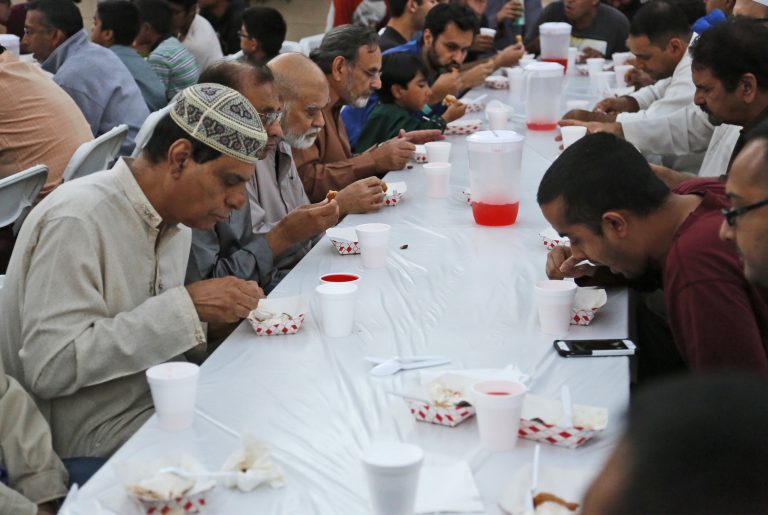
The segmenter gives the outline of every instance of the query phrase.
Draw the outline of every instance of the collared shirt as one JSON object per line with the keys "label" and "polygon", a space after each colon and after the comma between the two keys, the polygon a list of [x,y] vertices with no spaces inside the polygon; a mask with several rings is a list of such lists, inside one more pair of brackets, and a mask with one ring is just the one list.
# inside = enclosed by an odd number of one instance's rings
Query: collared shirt
{"label": "collared shirt", "polygon": [[153,112],[163,108],[167,103],[165,86],[157,74],[146,60],[139,55],[133,48],[122,45],[114,45],[109,47],[120,59],[132,75],[140,89],[146,103],[150,111]]}
{"label": "collared shirt", "polygon": [[0,482],[0,515],[37,515],[37,504],[61,498],[67,495],[67,472],[60,460],[53,451],[51,444],[51,434],[48,425],[32,399],[14,378],[6,375],[0,358],[0,418],[3,422],[0,426],[0,477],[3,471],[7,472],[7,486]]}
{"label": "collared shirt", "polygon": [[167,100],[171,100],[179,91],[197,83],[199,75],[199,70],[194,57],[176,37],[168,37],[161,42],[151,53],[148,58],[148,62],[159,78],[165,88]]}
{"label": "collared shirt", "polygon": [[191,231],[182,225],[166,225],[138,184],[126,161],[121,160],[111,169],[62,185],[30,212],[19,234],[0,298],[0,352],[8,371],[33,395],[52,428],[54,449],[63,457],[111,455],[152,413],[152,401],[144,372],[152,365],[183,358],[182,353],[206,342],[203,327],[183,282],[190,247]]}
{"label": "collared shirt", "polygon": [[229,220],[217,223],[212,230],[192,230],[192,245],[185,280],[187,284],[202,280],[231,276],[246,280],[256,281],[263,290],[268,294],[288,272],[283,273],[275,268],[273,254],[263,234],[254,234],[250,216],[250,206],[246,203],[241,209],[230,212]]}
{"label": "collared shirt", "polygon": [[386,26],[380,34],[379,45],[382,52],[394,47],[402,45],[409,41],[399,32],[391,26]]}
{"label": "collared shirt", "polygon": [[116,126],[124,123],[128,125],[128,134],[121,148],[121,155],[130,155],[133,148],[136,134],[149,113],[139,88],[129,71],[116,55],[108,49],[90,42],[84,29],[69,38],[52,53],[42,64],[43,69],[54,74],[53,80],[72,97],[89,123],[94,136],[100,136]]}
{"label": "collared shirt", "polygon": [[332,105],[330,101],[322,110],[325,122],[314,144],[306,150],[294,149],[293,153],[297,168],[308,197],[313,202],[318,202],[324,199],[329,190],[340,190],[358,180],[387,171],[378,167],[373,157],[373,151],[353,156],[345,127],[340,118],[341,102]]}
{"label": "collared shirt", "polygon": [[[0,54],[0,128],[0,178],[5,178],[37,164],[45,164],[49,169],[45,189],[49,189],[61,183],[63,172],[73,154],[81,144],[94,139],[88,123],[71,97],[33,64],[21,62],[9,51]],[[54,131],[51,126],[53,120],[56,125]]]}
{"label": "collared shirt", "polygon": [[198,14],[194,18],[187,33],[182,42],[185,47],[192,53],[201,72],[214,63],[223,57],[216,33],[208,20]]}
{"label": "collared shirt", "polygon": [[[248,195],[253,233],[266,235],[289,213],[300,206],[309,204],[309,200],[299,177],[289,144],[283,141],[262,160],[256,163],[256,172],[246,185]],[[288,273],[309,251],[319,238],[314,238],[306,241],[296,243],[275,260],[275,268]]]}

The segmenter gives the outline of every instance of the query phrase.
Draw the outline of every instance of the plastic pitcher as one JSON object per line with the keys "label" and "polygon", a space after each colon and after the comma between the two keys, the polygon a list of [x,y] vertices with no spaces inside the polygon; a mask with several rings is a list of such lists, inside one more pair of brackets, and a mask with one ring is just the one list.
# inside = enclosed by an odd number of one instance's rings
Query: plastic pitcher
{"label": "plastic pitcher", "polygon": [[561,95],[563,83],[563,66],[553,62],[540,62],[530,64],[525,68],[526,78],[526,122],[529,130],[544,131],[551,131],[556,129],[560,111]]}
{"label": "plastic pitcher", "polygon": [[570,24],[561,22],[548,22],[540,24],[539,29],[540,37],[541,61],[548,62],[556,62],[563,66],[563,72],[567,71],[571,31],[572,28]]}
{"label": "plastic pitcher", "polygon": [[490,226],[503,226],[515,223],[519,209],[522,156],[524,137],[513,131],[500,130],[496,131],[481,131],[467,137],[469,156],[470,184],[472,195],[471,205],[476,224]]}

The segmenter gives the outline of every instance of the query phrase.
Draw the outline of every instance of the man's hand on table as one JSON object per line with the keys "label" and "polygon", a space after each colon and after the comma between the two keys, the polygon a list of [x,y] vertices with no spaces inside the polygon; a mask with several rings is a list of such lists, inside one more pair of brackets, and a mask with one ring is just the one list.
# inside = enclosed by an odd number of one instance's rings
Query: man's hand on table
{"label": "man's hand on table", "polygon": [[429,104],[431,105],[439,103],[444,99],[446,95],[452,95],[456,96],[462,87],[459,69],[453,69],[451,72],[443,73],[439,75],[431,87],[431,94],[429,98]]}
{"label": "man's hand on table", "polygon": [[188,284],[186,288],[194,304],[200,320],[204,322],[219,323],[227,323],[236,322],[246,317],[257,305],[259,300],[264,297],[264,293],[256,281],[248,281],[231,276],[200,281]]}
{"label": "man's hand on table", "polygon": [[267,242],[274,255],[278,256],[296,243],[307,240],[333,226],[337,224],[340,216],[340,207],[336,200],[325,200],[319,203],[300,206],[287,214],[266,236]]}
{"label": "man's hand on table", "polygon": [[601,112],[596,112],[579,109],[573,109],[564,114],[562,118],[564,120],[573,120],[585,122],[611,122],[615,121],[615,115],[608,114]]}
{"label": "man's hand on table", "polygon": [[470,51],[478,53],[483,53],[491,51],[494,49],[494,37],[481,34],[477,34],[474,39],[471,48],[470,46]]}
{"label": "man's hand on table", "polygon": [[[382,171],[400,170],[404,168],[415,149],[415,144],[409,141],[406,138],[398,136],[385,142],[380,146],[370,151],[378,169]],[[401,135],[405,131],[401,131]]]}
{"label": "man's hand on table", "polygon": [[553,279],[576,278],[588,276],[593,276],[598,268],[588,265],[575,265],[583,259],[578,259],[572,256],[572,251],[570,246],[557,246],[549,252],[546,264],[546,273],[549,279]]}
{"label": "man's hand on table", "polygon": [[339,203],[340,212],[341,216],[353,213],[364,213],[377,210],[384,206],[385,194],[382,187],[383,181],[375,177],[369,177],[357,181],[339,191],[335,200]]}
{"label": "man's hand on table", "polygon": [[525,48],[522,43],[516,43],[516,44],[508,46],[499,52],[493,57],[494,69],[497,69],[501,67],[511,67],[516,65],[525,53]]}
{"label": "man's hand on table", "polygon": [[595,49],[590,47],[585,47],[581,52],[578,57],[577,61],[580,63],[585,63],[587,59],[594,58],[604,58],[605,56],[600,52]]}
{"label": "man's hand on table", "polygon": [[[643,71],[636,68],[632,68],[634,69],[629,70],[625,76],[625,81],[628,86],[632,86],[638,89],[655,83],[656,82],[650,75]],[[634,62],[627,61],[627,64],[634,64]]]}
{"label": "man's hand on table", "polygon": [[594,112],[615,115],[625,112],[635,112],[639,111],[639,105],[636,99],[630,96],[620,96],[622,97],[607,98],[602,100],[595,105]]}
{"label": "man's hand on table", "polygon": [[471,89],[484,84],[485,78],[489,76],[494,70],[494,59],[489,59],[485,62],[477,65],[462,72],[461,71],[460,85],[462,89]]}
{"label": "man's hand on table", "polygon": [[415,130],[407,132],[402,128],[397,138],[403,139],[415,145],[435,141],[439,141],[445,139],[441,131],[437,129]]}

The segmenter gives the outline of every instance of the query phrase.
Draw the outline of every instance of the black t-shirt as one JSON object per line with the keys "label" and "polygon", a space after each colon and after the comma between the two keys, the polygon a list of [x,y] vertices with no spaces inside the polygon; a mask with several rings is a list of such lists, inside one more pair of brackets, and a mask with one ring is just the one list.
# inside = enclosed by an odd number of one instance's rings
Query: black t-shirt
{"label": "black t-shirt", "polygon": [[388,25],[384,30],[380,36],[379,42],[379,46],[382,52],[391,48],[407,43],[407,40],[397,31]]}
{"label": "black t-shirt", "polygon": [[[624,14],[612,7],[602,4],[598,4],[597,13],[591,25],[583,29],[572,28],[570,47],[578,47],[580,51],[588,47],[599,51],[607,58],[611,58],[611,53],[627,51],[626,42],[629,31],[629,22]],[[570,23],[566,17],[563,1],[558,1],[550,4],[543,10],[537,22],[524,42],[527,44],[539,37],[539,25],[546,22],[561,22]]]}

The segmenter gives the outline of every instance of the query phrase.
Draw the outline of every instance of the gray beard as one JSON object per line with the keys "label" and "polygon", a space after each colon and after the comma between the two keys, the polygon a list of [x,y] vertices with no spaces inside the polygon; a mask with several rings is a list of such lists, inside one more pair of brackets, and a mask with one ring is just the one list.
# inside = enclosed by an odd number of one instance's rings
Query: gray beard
{"label": "gray beard", "polygon": [[313,131],[309,131],[300,135],[295,135],[285,131],[283,138],[292,147],[300,150],[304,150],[309,148],[314,144],[317,137],[318,132]]}

